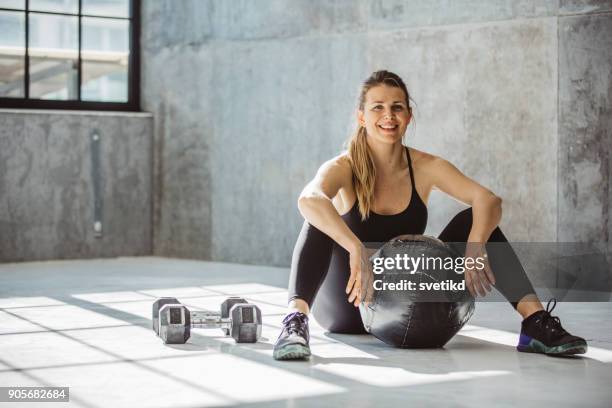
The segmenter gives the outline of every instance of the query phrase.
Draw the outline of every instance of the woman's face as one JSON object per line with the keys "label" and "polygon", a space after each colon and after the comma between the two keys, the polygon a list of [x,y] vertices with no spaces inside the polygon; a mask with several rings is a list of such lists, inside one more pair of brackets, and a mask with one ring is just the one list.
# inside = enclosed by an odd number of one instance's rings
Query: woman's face
{"label": "woman's face", "polygon": [[366,128],[368,137],[381,142],[391,144],[398,142],[403,136],[410,121],[411,117],[406,101],[406,96],[401,88],[382,84],[374,87],[370,88],[366,94],[363,111],[358,111],[358,120],[360,125]]}

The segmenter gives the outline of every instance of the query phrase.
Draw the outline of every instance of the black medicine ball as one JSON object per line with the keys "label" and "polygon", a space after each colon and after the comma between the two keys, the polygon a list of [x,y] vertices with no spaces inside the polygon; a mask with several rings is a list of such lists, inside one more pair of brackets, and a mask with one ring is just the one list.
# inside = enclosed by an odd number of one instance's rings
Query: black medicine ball
{"label": "black medicine ball", "polygon": [[473,314],[475,306],[474,299],[465,286],[463,274],[455,272],[462,268],[449,268],[451,264],[461,265],[462,255],[445,243],[435,238],[421,235],[403,235],[393,239],[382,246],[370,259],[374,263],[381,265],[380,259],[392,258],[395,262],[387,261],[384,271],[372,276],[372,286],[367,307],[363,302],[360,306],[361,316],[367,331],[387,344],[403,348],[436,348],[444,346],[463,326]]}

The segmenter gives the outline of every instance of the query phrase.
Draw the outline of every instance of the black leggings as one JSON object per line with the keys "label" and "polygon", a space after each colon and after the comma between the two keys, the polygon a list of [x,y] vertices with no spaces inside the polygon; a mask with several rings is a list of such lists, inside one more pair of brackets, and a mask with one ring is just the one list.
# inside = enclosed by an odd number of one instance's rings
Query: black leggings
{"label": "black leggings", "polygon": [[[331,332],[346,333],[365,333],[358,309],[348,302],[345,289],[350,273],[348,252],[341,247],[328,236],[305,221],[294,248],[288,291],[290,300],[302,299],[311,307],[318,323]],[[496,279],[496,289],[516,308],[519,300],[535,291],[511,245],[492,244],[487,246],[488,260]],[[452,243],[460,253],[464,253],[465,247],[472,225],[472,212],[470,207],[458,213],[444,229],[438,238],[443,242]],[[491,234],[488,242],[509,243],[498,226]]]}

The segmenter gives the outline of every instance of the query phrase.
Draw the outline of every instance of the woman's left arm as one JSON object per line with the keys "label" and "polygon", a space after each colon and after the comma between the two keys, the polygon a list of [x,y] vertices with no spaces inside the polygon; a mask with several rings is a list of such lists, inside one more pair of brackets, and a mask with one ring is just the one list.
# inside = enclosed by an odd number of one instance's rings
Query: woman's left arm
{"label": "woman's left arm", "polygon": [[472,224],[466,247],[466,258],[476,259],[481,257],[485,258],[483,269],[465,269],[465,280],[467,288],[473,296],[479,295],[484,297],[491,289],[491,285],[495,285],[495,277],[486,258],[485,244],[501,220],[502,210],[502,200],[492,192],[461,173],[457,168],[447,161],[436,156],[430,165],[434,188],[444,192],[459,201],[472,206]]}
{"label": "woman's left arm", "polygon": [[499,224],[502,214],[502,199],[489,190],[463,174],[453,165],[449,162],[439,157],[434,157],[430,165],[431,173],[433,181],[433,187],[449,195],[455,199],[472,207],[473,220],[468,242],[487,242],[491,234]]}

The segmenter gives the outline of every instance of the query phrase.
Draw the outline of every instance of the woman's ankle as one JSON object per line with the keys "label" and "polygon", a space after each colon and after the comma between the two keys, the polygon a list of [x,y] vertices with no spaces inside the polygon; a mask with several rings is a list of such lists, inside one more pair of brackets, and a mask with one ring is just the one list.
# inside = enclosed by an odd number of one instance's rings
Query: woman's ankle
{"label": "woman's ankle", "polygon": [[542,304],[538,298],[536,294],[529,294],[520,299],[516,307],[517,312],[525,319],[535,313],[544,309]]}
{"label": "woman's ankle", "polygon": [[308,315],[310,311],[309,308],[308,303],[307,303],[303,300],[298,298],[290,300],[289,305],[288,304],[289,313],[294,312],[300,312],[306,315]]}

